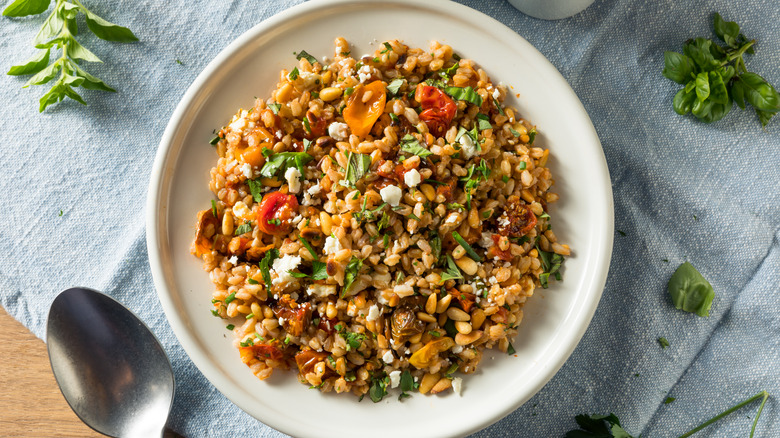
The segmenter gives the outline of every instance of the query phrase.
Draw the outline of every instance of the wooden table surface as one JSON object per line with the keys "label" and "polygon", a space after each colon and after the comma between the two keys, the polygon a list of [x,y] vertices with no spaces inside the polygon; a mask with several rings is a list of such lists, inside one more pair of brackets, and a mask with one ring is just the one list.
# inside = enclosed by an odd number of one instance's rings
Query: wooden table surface
{"label": "wooden table surface", "polygon": [[97,437],[103,436],[85,425],[72,411],[60,392],[50,368],[46,345],[0,307],[0,435],[7,437]]}

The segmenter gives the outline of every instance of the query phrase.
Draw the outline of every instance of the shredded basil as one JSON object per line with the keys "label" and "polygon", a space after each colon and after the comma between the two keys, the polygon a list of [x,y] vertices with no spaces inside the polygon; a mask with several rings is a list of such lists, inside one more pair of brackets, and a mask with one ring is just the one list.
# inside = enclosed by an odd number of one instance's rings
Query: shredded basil
{"label": "shredded basil", "polygon": [[345,172],[345,179],[350,185],[354,187],[357,181],[361,179],[369,170],[371,165],[371,159],[370,155],[362,154],[358,154],[350,152],[348,159],[348,163]]}
{"label": "shredded basil", "polygon": [[476,117],[478,124],[478,128],[481,132],[481,130],[492,129],[492,124],[491,126],[489,118],[486,114],[478,113]]}
{"label": "shredded basil", "polygon": [[312,66],[318,60],[304,50],[302,50],[298,53],[293,52],[294,55],[296,55],[296,58],[299,60],[303,58],[306,58]]}
{"label": "shredded basil", "polygon": [[482,97],[470,86],[464,88],[460,87],[447,87],[443,90],[450,96],[457,100],[463,100],[476,105],[481,106],[483,102]]}
{"label": "shredded basil", "polygon": [[260,171],[260,175],[264,177],[272,178],[281,173],[282,174],[290,167],[297,167],[302,177],[304,174],[304,165],[313,159],[314,157],[304,152],[282,152],[270,155]]}
{"label": "shredded basil", "polygon": [[258,265],[265,283],[267,291],[270,291],[272,286],[272,282],[270,274],[270,269],[272,265],[274,260],[279,257],[279,251],[275,248],[266,252],[263,258]]}
{"label": "shredded basil", "polygon": [[298,77],[299,73],[299,72],[296,66],[289,74],[288,76],[290,80],[294,80]]}
{"label": "shredded basil", "polygon": [[344,286],[340,295],[343,298],[347,293],[358,275],[364,261],[354,256],[353,255],[345,270]]}
{"label": "shredded basil", "polygon": [[215,218],[219,217],[218,216],[217,207],[216,201],[212,199],[211,201],[212,213]]}
{"label": "shredded basil", "polygon": [[397,78],[390,82],[387,86],[387,92],[392,96],[394,96],[398,94],[402,85],[403,85],[404,81],[403,79]]}
{"label": "shredded basil", "polygon": [[249,187],[250,191],[255,203],[259,203],[262,199],[263,195],[262,191],[263,185],[260,181],[260,179],[248,179],[246,181]]}
{"label": "shredded basil", "polygon": [[309,252],[315,260],[319,257],[318,256],[310,244],[304,237],[300,236],[298,238],[299,240]]}
{"label": "shredded basil", "polygon": [[237,236],[247,233],[252,231],[252,227],[250,223],[245,223],[236,228],[234,235]]}
{"label": "shredded basil", "polygon": [[421,158],[425,158],[433,154],[429,150],[422,146],[416,138],[410,134],[406,134],[401,140],[400,149],[401,151],[420,156]]}
{"label": "shredded basil", "polygon": [[281,107],[281,104],[277,103],[272,103],[274,104],[269,104],[267,105],[270,110],[275,114],[279,114],[278,113]]}

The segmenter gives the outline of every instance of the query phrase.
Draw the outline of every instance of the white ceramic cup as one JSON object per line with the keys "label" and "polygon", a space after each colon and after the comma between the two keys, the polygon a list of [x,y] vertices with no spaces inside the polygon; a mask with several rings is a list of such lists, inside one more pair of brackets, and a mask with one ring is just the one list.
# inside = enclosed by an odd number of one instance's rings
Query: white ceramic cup
{"label": "white ceramic cup", "polygon": [[525,14],[533,17],[548,20],[554,20],[566,18],[574,15],[582,11],[592,4],[596,0],[508,0],[509,3]]}

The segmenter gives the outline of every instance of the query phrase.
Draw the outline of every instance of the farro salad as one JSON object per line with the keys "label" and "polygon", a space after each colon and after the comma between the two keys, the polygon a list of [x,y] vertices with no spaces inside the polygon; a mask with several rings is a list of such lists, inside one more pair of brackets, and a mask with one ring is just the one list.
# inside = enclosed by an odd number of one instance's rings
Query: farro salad
{"label": "farro salad", "polygon": [[433,41],[428,50],[408,47],[396,39],[378,44],[374,54],[356,58],[344,38],[336,38],[334,57],[318,60],[304,51],[297,53],[298,63],[291,71],[283,70],[269,99],[257,98],[253,108],[239,111],[211,140],[219,157],[208,186],[216,196],[210,208],[199,212],[192,253],[201,258],[215,286],[212,314],[229,320],[241,359],[259,379],[268,379],[275,369],[297,369],[299,381],[325,392],[347,392],[379,402],[391,388],[400,388],[400,399],[412,391],[435,394],[451,389],[460,394],[463,375],[476,372],[485,348],[515,354],[511,342],[523,317],[523,305],[538,286],[546,288],[552,278],[561,279],[560,267],[571,249],[556,241],[547,207],[558,199],[547,164],[548,150],[533,146],[536,129],[513,109],[502,105],[508,89],[494,83],[473,60],[459,58],[449,46]]}

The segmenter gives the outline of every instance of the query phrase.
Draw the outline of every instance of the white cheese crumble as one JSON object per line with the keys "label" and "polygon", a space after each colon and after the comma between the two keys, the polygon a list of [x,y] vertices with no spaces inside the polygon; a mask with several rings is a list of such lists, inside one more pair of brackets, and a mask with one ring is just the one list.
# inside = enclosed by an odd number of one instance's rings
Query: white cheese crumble
{"label": "white cheese crumble", "polygon": [[479,154],[478,146],[474,142],[470,136],[465,134],[460,137],[459,141],[462,147],[461,149],[463,153],[463,158],[467,160]]}
{"label": "white cheese crumble", "polygon": [[394,357],[391,350],[387,350],[383,356],[382,355],[382,359],[386,364],[390,364],[393,362],[394,358]]}
{"label": "white cheese crumble", "polygon": [[248,163],[244,163],[240,168],[242,172],[247,179],[252,179],[253,177],[253,173],[252,166]]}
{"label": "white cheese crumble", "polygon": [[332,122],[328,127],[328,135],[338,141],[346,141],[348,138],[348,124],[341,122]]}
{"label": "white cheese crumble", "polygon": [[311,284],[307,289],[307,294],[322,298],[327,296],[336,294],[336,285],[331,285]]}
{"label": "white cheese crumble", "polygon": [[332,236],[328,236],[326,239],[323,250],[326,255],[330,255],[334,254],[343,249],[342,245],[341,245],[340,241]]}
{"label": "white cheese crumble", "polygon": [[456,346],[452,347],[452,352],[456,354],[458,354],[462,352],[463,351],[463,347],[459,345],[454,345]]}
{"label": "white cheese crumble", "polygon": [[295,167],[288,167],[285,173],[285,179],[287,180],[289,191],[292,193],[297,193],[300,191],[301,187],[300,179],[301,175],[300,171]]}
{"label": "white cheese crumble", "polygon": [[228,262],[234,265],[237,265],[238,261],[238,260],[237,256],[234,255],[228,259]]}
{"label": "white cheese crumble", "polygon": [[243,219],[247,219],[251,215],[251,211],[243,201],[239,201],[232,207],[233,215],[236,217]]}
{"label": "white cheese crumble", "polygon": [[395,388],[399,386],[400,382],[401,375],[401,371],[400,370],[396,370],[389,373],[391,388]]}
{"label": "white cheese crumble", "polygon": [[368,322],[369,321],[374,321],[378,319],[381,313],[380,312],[378,306],[375,304],[369,308],[369,312],[366,318]]}
{"label": "white cheese crumble", "polygon": [[394,185],[388,185],[380,190],[380,194],[384,202],[386,202],[393,207],[398,206],[400,202],[402,196],[402,192],[400,188]]}
{"label": "white cheese crumble", "polygon": [[320,193],[321,189],[321,187],[319,181],[315,184],[316,185],[311,186],[307,191],[309,194],[314,195]]}
{"label": "white cheese crumble", "polygon": [[287,254],[273,261],[272,269],[276,272],[277,276],[273,281],[273,284],[285,283],[293,281],[293,277],[289,273],[298,267],[301,262],[301,256],[292,256]]}
{"label": "white cheese crumble", "polygon": [[410,187],[414,187],[418,185],[421,181],[421,175],[416,169],[412,169],[404,174],[404,181],[406,185]]}
{"label": "white cheese crumble", "polygon": [[487,249],[493,246],[494,242],[492,238],[492,233],[488,232],[481,232],[481,237],[478,243],[483,248]]}
{"label": "white cheese crumble", "polygon": [[317,80],[320,78],[320,75],[315,73],[309,72],[299,72],[299,77],[303,79],[304,87],[308,88],[316,84]]}
{"label": "white cheese crumble", "polygon": [[497,88],[493,90],[492,97],[497,100],[500,98],[500,90]]}
{"label": "white cheese crumble", "polygon": [[358,74],[359,80],[362,83],[366,82],[371,76],[371,70],[370,66],[366,65],[364,65],[358,70]]}
{"label": "white cheese crumble", "polygon": [[454,377],[452,381],[452,386],[453,390],[456,394],[461,395],[462,391],[462,378],[458,377]]}
{"label": "white cheese crumble", "polygon": [[247,125],[247,120],[243,117],[241,117],[232,122],[229,126],[230,128],[233,132],[241,132]]}

